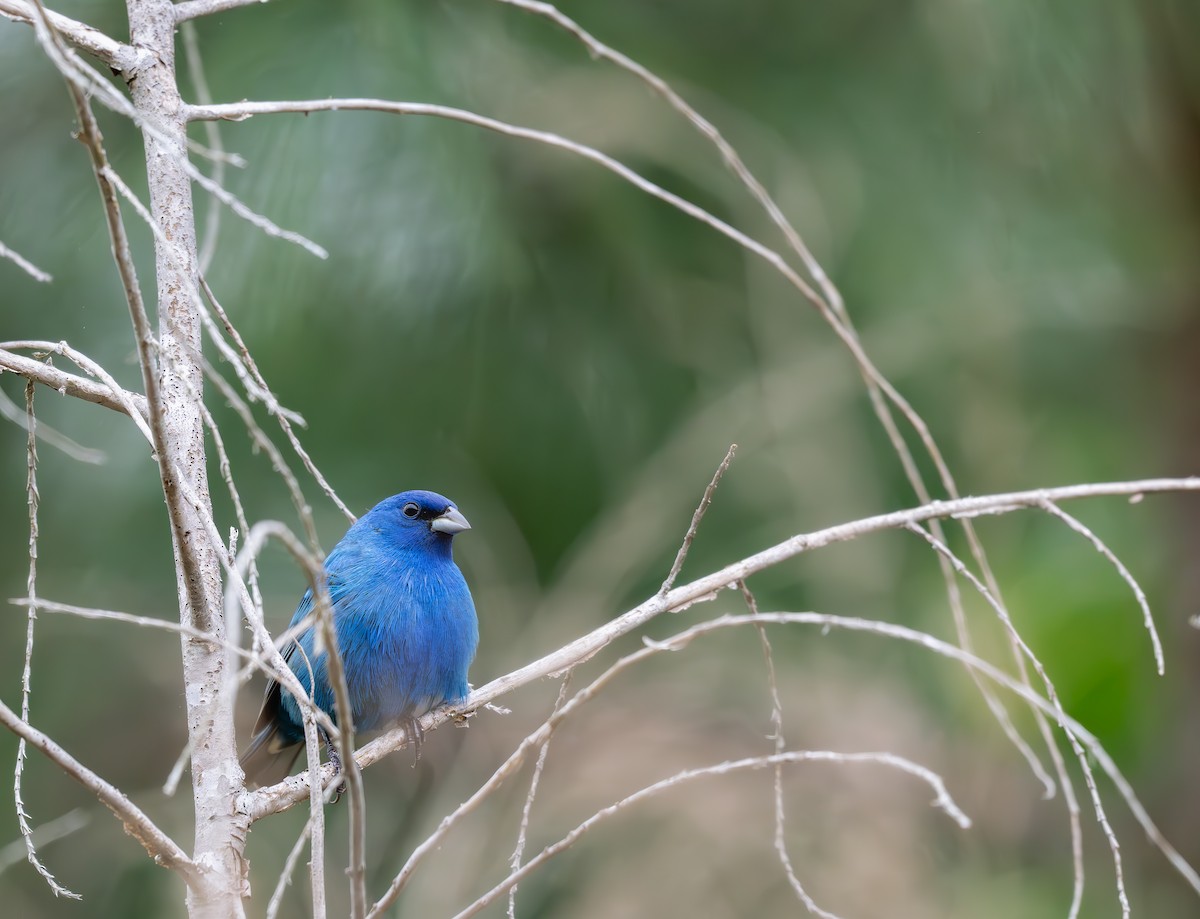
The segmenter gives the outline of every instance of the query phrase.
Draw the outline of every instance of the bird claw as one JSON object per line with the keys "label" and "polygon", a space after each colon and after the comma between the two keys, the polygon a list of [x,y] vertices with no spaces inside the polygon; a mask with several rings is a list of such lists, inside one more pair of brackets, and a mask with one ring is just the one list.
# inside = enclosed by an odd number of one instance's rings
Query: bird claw
{"label": "bird claw", "polygon": [[413,747],[414,753],[414,759],[412,765],[414,768],[419,763],[421,756],[421,751],[424,739],[424,731],[417,717],[411,717],[406,720],[405,724],[406,740]]}
{"label": "bird claw", "polygon": [[[343,766],[341,758],[328,733],[321,727],[320,732],[325,744],[330,764],[334,767],[335,777],[343,775]],[[343,778],[335,787],[330,803],[336,804],[347,790],[346,782]]]}

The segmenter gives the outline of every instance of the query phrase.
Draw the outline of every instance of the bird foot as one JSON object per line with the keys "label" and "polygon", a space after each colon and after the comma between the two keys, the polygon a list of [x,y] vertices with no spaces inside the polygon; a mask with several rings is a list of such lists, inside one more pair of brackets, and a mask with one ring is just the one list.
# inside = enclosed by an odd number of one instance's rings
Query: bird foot
{"label": "bird foot", "polygon": [[413,748],[414,751],[413,768],[420,762],[422,745],[424,740],[424,731],[417,717],[410,717],[405,722],[406,739]]}
{"label": "bird foot", "polygon": [[[343,772],[343,766],[341,758],[329,735],[324,728],[319,728],[320,732],[326,747],[329,761],[333,766],[335,771],[335,776],[341,776]],[[347,787],[343,778],[335,788],[331,803],[336,804],[345,792]]]}

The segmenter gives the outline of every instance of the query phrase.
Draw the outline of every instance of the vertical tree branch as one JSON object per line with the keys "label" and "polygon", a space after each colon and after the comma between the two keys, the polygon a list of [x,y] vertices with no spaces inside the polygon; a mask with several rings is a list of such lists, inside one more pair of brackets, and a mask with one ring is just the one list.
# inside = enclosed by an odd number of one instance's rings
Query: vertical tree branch
{"label": "vertical tree branch", "polygon": [[[193,859],[204,871],[201,885],[188,891],[189,912],[192,917],[235,917],[243,915],[242,896],[246,893],[243,848],[248,823],[233,805],[243,783],[236,752],[232,695],[223,676],[230,664],[224,641],[219,547],[207,537],[202,510],[211,514],[206,466],[202,412],[193,394],[203,392],[203,379],[197,357],[201,344],[201,323],[192,299],[197,298],[196,241],[191,187],[186,160],[186,126],[176,78],[174,44],[175,13],[169,0],[127,0],[132,45],[153,51],[153,59],[129,81],[133,101],[142,117],[151,213],[162,234],[155,234],[159,342],[157,355],[145,314],[133,311],[163,490],[171,522],[181,622],[213,635],[213,643],[182,637],[182,652],[192,758],[192,784],[196,818]],[[200,509],[184,498],[187,491],[201,503]]]}

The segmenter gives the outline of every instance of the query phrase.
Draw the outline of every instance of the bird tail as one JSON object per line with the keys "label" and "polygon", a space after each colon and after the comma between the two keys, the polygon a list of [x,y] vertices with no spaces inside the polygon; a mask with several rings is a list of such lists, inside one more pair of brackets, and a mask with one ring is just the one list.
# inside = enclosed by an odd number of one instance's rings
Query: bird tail
{"label": "bird tail", "polygon": [[283,780],[289,774],[302,747],[300,743],[290,743],[281,736],[278,724],[273,721],[261,728],[254,737],[250,745],[240,758],[240,764],[246,776],[247,784],[253,787],[271,785]]}

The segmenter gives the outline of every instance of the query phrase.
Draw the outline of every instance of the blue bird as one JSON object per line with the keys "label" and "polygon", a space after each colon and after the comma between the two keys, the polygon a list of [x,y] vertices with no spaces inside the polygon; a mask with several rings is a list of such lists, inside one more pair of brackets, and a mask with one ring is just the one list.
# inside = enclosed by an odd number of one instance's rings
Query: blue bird
{"label": "blue bird", "polygon": [[[478,643],[477,615],[467,583],[452,557],[453,535],[471,527],[452,501],[433,492],[413,490],[383,500],[353,524],[324,561],[339,650],[343,660],[355,730],[379,730],[402,724],[419,744],[417,718],[441,704],[461,701],[470,692],[466,677]],[[268,684],[251,743],[240,761],[248,779],[267,785],[287,776],[304,742],[301,710],[295,698],[273,678]],[[317,706],[336,720],[335,702],[327,673],[327,652],[314,653],[315,631],[311,626],[284,649],[283,656]],[[313,612],[311,588],[302,598],[290,624],[296,626]],[[341,766],[326,737],[332,761]]]}

